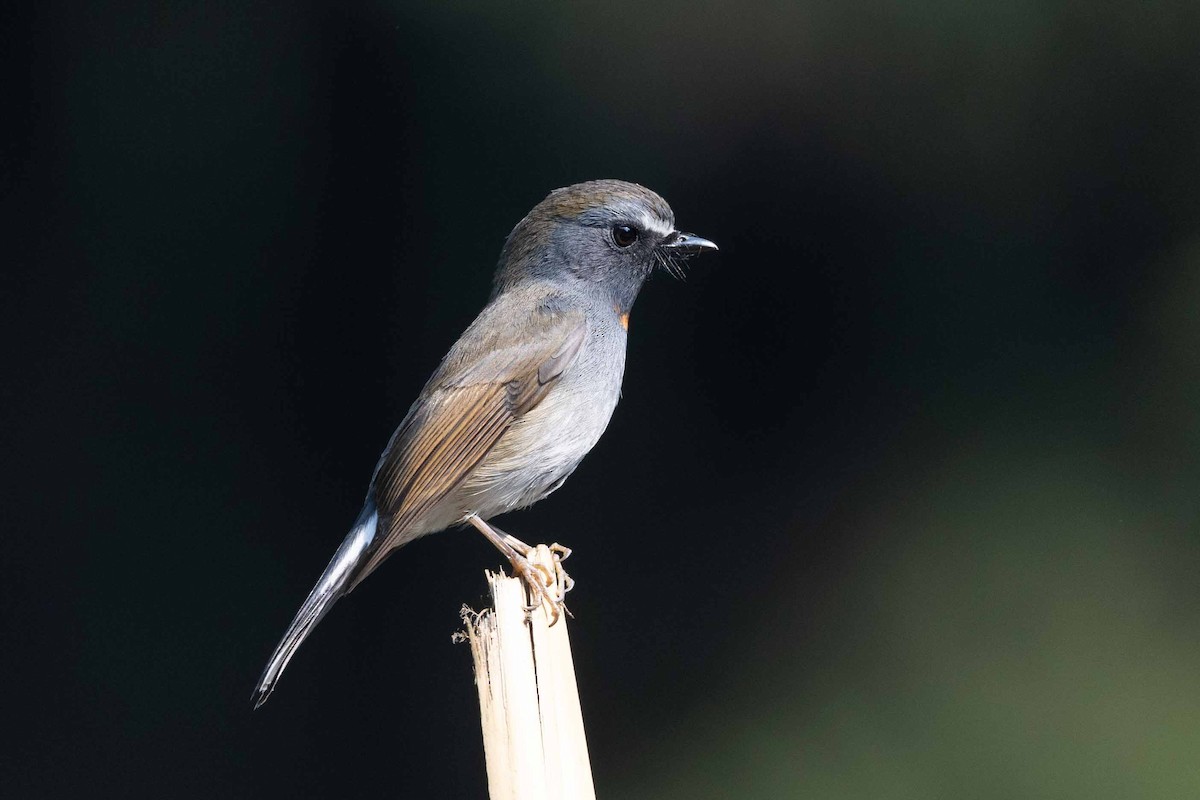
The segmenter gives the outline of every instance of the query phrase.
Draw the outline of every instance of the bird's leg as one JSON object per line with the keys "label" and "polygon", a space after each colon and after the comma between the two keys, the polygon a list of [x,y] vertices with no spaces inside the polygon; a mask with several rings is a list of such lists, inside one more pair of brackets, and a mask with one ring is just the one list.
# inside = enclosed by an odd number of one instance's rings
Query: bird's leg
{"label": "bird's leg", "polygon": [[[515,575],[521,578],[527,587],[532,605],[526,607],[526,611],[532,611],[543,602],[549,602],[552,615],[551,626],[557,623],[561,611],[566,611],[562,597],[557,597],[550,592],[548,587],[554,582],[554,578],[544,566],[532,562],[529,557],[533,548],[493,527],[476,515],[471,513],[465,519],[481,533],[509,560]],[[556,554],[556,572],[558,559]]]}
{"label": "bird's leg", "polygon": [[[561,562],[567,559],[572,553],[572,549],[556,543],[548,545],[553,558],[557,585],[562,588],[557,602],[569,616],[574,617],[565,606],[565,595],[574,588],[574,581],[562,566]],[[528,557],[531,552],[535,549],[513,536],[492,525],[492,529],[503,537],[505,542]]]}

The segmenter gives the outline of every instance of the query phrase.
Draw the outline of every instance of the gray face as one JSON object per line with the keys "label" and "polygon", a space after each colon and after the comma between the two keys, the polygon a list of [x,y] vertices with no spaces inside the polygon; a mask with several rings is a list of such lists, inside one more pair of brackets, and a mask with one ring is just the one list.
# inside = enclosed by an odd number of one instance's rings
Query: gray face
{"label": "gray face", "polygon": [[673,211],[661,197],[643,187],[620,181],[595,181],[555,190],[515,227],[504,248],[496,279],[496,291],[528,278],[572,281],[607,295],[622,312],[628,311],[644,282],[657,264],[676,271],[676,262],[664,245],[676,240]]}
{"label": "gray face", "polygon": [[562,260],[576,277],[586,282],[607,288],[613,294],[613,302],[623,311],[628,311],[643,283],[657,265],[667,265],[660,245],[674,235],[674,221],[668,207],[665,215],[640,199],[620,198],[588,209],[574,218],[560,218],[551,235],[551,248]]}

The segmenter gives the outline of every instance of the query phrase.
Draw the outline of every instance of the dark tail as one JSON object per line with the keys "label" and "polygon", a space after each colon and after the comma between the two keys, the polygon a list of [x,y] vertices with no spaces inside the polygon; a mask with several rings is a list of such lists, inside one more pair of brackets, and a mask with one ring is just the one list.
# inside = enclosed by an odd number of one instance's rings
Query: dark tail
{"label": "dark tail", "polygon": [[299,647],[338,599],[348,593],[359,568],[369,560],[376,537],[378,516],[374,499],[368,498],[363,510],[319,580],[299,610],[268,662],[252,696],[256,709],[266,702],[286,666]]}

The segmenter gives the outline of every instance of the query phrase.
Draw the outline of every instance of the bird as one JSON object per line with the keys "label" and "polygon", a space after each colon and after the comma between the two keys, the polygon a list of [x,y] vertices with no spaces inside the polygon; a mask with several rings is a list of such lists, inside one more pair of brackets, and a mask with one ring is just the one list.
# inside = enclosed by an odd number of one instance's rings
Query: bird
{"label": "bird", "polygon": [[[501,249],[489,301],[440,363],[392,435],[375,468],[362,510],[270,657],[251,697],[257,709],[267,700],[296,651],[338,599],[350,593],[395,550],[421,536],[454,527],[473,526],[498,548],[527,587],[533,604],[548,602],[556,623],[564,597],[549,592],[549,577],[529,560],[532,548],[488,522],[492,517],[533,504],[560,488],[605,431],[621,394],[630,311],[645,281],[657,268],[680,278],[688,257],[719,248],[711,240],[676,229],[673,210],[661,196],[639,184],[618,180],[596,180],[552,191],[515,225]],[[571,551],[557,547],[556,561]]]}

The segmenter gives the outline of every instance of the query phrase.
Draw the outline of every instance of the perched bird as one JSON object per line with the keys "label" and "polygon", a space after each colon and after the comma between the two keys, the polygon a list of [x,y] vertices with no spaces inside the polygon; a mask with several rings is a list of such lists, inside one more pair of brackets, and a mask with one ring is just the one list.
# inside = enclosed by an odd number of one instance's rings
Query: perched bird
{"label": "perched bird", "polygon": [[618,401],[623,376],[629,313],[641,287],[656,266],[678,275],[685,257],[718,247],[713,242],[675,229],[673,211],[659,195],[639,185],[615,180],[599,180],[554,190],[514,227],[502,248],[489,302],[446,355],[390,439],[376,467],[362,512],[273,652],[254,692],[255,708],[264,704],[295,651],[337,600],[351,591],[397,548],[425,534],[468,523],[485,535],[509,560],[515,573],[524,579],[534,603],[549,602],[556,622],[563,598],[550,595],[547,578],[527,560],[531,548],[487,523],[491,517],[535,503],[559,488],[602,435]]}

